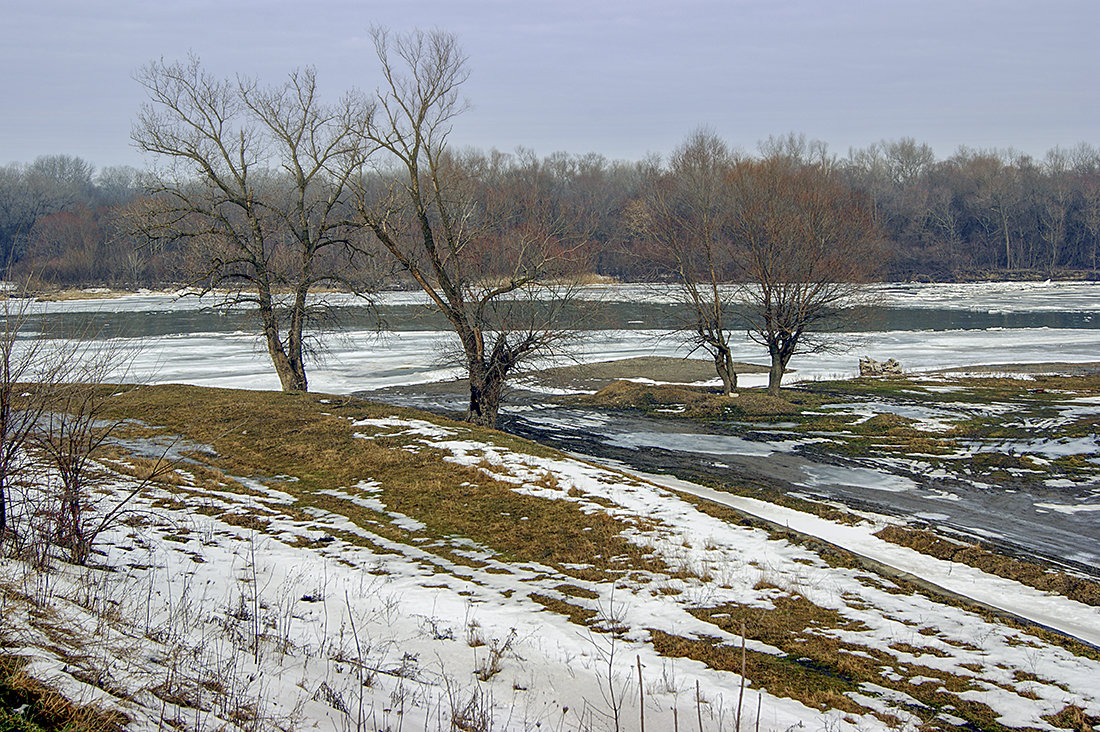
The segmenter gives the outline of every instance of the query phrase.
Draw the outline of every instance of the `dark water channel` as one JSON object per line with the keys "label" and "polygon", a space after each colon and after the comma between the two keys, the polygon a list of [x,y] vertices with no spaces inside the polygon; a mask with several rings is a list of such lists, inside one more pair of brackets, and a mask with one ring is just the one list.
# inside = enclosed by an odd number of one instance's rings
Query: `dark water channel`
{"label": "dark water channel", "polygon": [[776,490],[798,497],[840,503],[854,509],[902,517],[918,525],[926,525],[969,540],[981,541],[1023,558],[1037,556],[1100,578],[1100,511],[1057,512],[1036,505],[1044,504],[1100,506],[1100,485],[1068,488],[1000,489],[950,477],[933,477],[828,455],[811,444],[772,438],[767,432],[746,431],[736,435],[708,433],[696,423],[683,420],[649,418],[632,413],[608,412],[596,423],[590,412],[551,407],[524,412],[507,418],[505,428],[520,435],[568,451],[616,461],[647,472],[669,474],[690,481],[717,486],[727,484]]}
{"label": "dark water channel", "polygon": [[[78,310],[28,315],[23,326],[27,333],[45,333],[53,336],[94,338],[113,337],[151,338],[166,336],[216,333],[253,332],[258,329],[258,318],[254,313],[239,309],[193,308],[135,311],[100,309],[93,300]],[[869,309],[851,324],[853,332],[924,331],[1034,328],[1100,329],[1100,314],[1091,312],[1059,311],[991,312],[970,310],[880,307]],[[315,311],[314,325],[329,330],[445,331],[450,327],[441,315],[421,305],[384,305],[376,307],[346,305]],[[673,329],[690,320],[687,309],[671,304],[628,302],[582,303],[575,304],[575,312],[563,320],[583,330],[610,330]]]}

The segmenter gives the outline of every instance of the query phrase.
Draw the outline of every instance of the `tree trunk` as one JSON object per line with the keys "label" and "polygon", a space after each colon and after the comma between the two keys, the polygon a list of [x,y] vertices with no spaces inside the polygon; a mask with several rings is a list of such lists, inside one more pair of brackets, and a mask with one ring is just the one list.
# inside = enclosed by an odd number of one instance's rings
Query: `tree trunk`
{"label": "tree trunk", "polygon": [[308,391],[308,383],[301,357],[295,358],[289,357],[279,335],[278,321],[269,297],[265,298],[261,295],[259,308],[267,349],[280,381],[282,391],[290,393]]}
{"label": "tree trunk", "polygon": [[767,393],[772,396],[779,396],[781,381],[789,361],[794,352],[796,344],[793,342],[769,347],[769,351],[771,360]]}
{"label": "tree trunk", "polygon": [[728,348],[720,348],[715,352],[714,357],[716,371],[722,382],[723,396],[730,396],[732,392],[737,386],[737,374],[733,366],[732,357]]}
{"label": "tree trunk", "polygon": [[771,362],[767,392],[769,395],[778,396],[781,382],[785,369],[781,356],[777,353],[771,354]]}
{"label": "tree trunk", "polygon": [[280,352],[272,351],[269,341],[269,350],[278,376],[280,380],[281,390],[288,393],[307,392],[308,386],[306,375],[300,365],[296,367]]}
{"label": "tree trunk", "polygon": [[504,380],[496,369],[488,368],[478,359],[478,366],[471,365],[469,371],[469,385],[470,397],[469,406],[464,419],[470,423],[493,428],[496,426]]}

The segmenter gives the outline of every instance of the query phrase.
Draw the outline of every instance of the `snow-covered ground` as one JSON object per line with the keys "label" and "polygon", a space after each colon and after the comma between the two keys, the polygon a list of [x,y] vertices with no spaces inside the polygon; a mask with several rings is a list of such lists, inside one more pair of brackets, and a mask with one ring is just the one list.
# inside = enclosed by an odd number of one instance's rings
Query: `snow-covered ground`
{"label": "snow-covered ground", "polygon": [[[566,501],[634,525],[623,536],[678,572],[673,575],[638,568],[615,581],[585,580],[537,562],[509,562],[484,546],[455,541],[475,565],[457,564],[420,543],[395,541],[341,513],[340,506],[365,505],[413,533],[421,523],[388,509],[372,476],[330,492],[333,509],[311,509],[307,522],[290,517],[294,497],[252,479],[243,493],[212,491],[182,499],[165,489],[141,497],[134,520],[102,537],[96,570],[61,569],[46,579],[17,560],[0,563],[0,581],[24,595],[3,594],[3,632],[16,651],[31,655],[30,671],[82,700],[120,709],[134,720],[133,729],[162,729],[167,720],[181,729],[361,729],[638,730],[643,707],[648,730],[691,729],[731,729],[740,694],[740,675],[656,652],[652,632],[725,642],[736,659],[741,639],[697,611],[735,605],[767,608],[794,596],[836,614],[840,624],[805,630],[839,640],[842,653],[879,659],[882,679],[845,692],[855,709],[816,709],[748,681],[743,713],[763,730],[916,730],[925,718],[956,726],[963,712],[942,700],[983,704],[1003,726],[1053,729],[1044,718],[1070,705],[1100,716],[1100,663],[1010,625],[908,590],[865,569],[832,566],[811,550],[708,514],[666,486],[573,459],[534,457],[474,439],[463,428],[393,417],[348,421],[347,428],[364,440],[395,439],[399,450],[437,450],[442,459],[473,467],[535,501]],[[848,528],[773,506],[737,506],[816,533],[868,556],[1096,643],[1100,611],[962,566],[936,561],[873,538],[879,520]],[[578,625],[532,599],[536,594],[566,601],[596,614],[592,625]],[[269,524],[263,533],[226,518],[258,514]],[[778,657],[780,649],[749,639],[748,651]],[[917,699],[936,689],[937,710]],[[374,549],[331,537],[364,537]]]}
{"label": "snow-covered ground", "polygon": [[[411,450],[434,448],[454,463],[474,467],[536,500],[568,501],[634,524],[624,536],[679,572],[660,576],[642,569],[619,581],[584,580],[536,562],[510,563],[481,546],[454,538],[454,545],[480,566],[457,563],[415,542],[402,543],[354,522],[339,506],[368,508],[403,530],[414,532],[420,521],[389,509],[372,475],[326,494],[335,507],[302,519],[291,512],[295,498],[261,482],[242,479],[243,493],[209,491],[181,502],[167,488],[139,497],[137,520],[104,534],[93,570],[64,567],[47,576],[14,559],[0,563],[0,632],[11,650],[29,655],[31,672],[79,699],[124,709],[138,729],[162,729],[167,720],[185,729],[277,728],[447,730],[457,718],[470,729],[612,730],[617,708],[622,729],[637,729],[643,706],[649,729],[694,728],[697,715],[706,731],[732,727],[742,681],[737,673],[658,654],[651,634],[718,639],[736,659],[741,639],[718,622],[722,606],[774,607],[785,598],[799,597],[842,618],[841,626],[806,630],[837,640],[844,654],[877,660],[882,677],[844,693],[861,711],[813,708],[748,681],[745,716],[760,713],[760,730],[914,730],[926,719],[961,726],[960,709],[921,702],[928,690],[986,706],[1003,726],[1052,729],[1046,718],[1070,705],[1100,717],[1100,663],[1020,628],[906,589],[869,570],[832,566],[812,550],[708,514],[670,487],[703,494],[702,488],[653,481],[571,459],[535,458],[471,439],[459,429],[395,418],[348,424],[366,440],[390,434]],[[1100,329],[1029,329],[922,331],[850,334],[860,345],[850,353],[805,355],[792,363],[796,380],[852,375],[859,355],[897,359],[909,370],[1002,363],[1099,360]],[[717,495],[717,501],[818,536],[896,569],[1096,644],[1100,611],[959,565],[934,560],[872,537],[884,518],[849,528],[758,502]],[[310,371],[313,390],[342,393],[436,380],[457,373],[440,363],[450,338],[445,332],[351,332],[333,337]],[[176,333],[145,340],[129,368],[128,379],[274,390],[278,385],[258,338],[249,332]],[[882,287],[884,298],[911,307],[1100,311],[1100,285],[1025,284]],[[580,361],[684,353],[663,331],[597,331],[580,347]],[[145,292],[122,298],[34,305],[46,312],[158,313],[198,307],[195,300]],[[579,625],[531,598],[535,594],[569,603],[595,615],[590,626]],[[259,515],[270,523],[264,533],[228,519],[234,514]],[[735,359],[762,362],[760,348],[746,341],[738,343]],[[614,288],[617,297],[659,297],[650,289]],[[780,649],[750,639],[748,651],[779,657]],[[365,537],[372,549],[331,536]],[[393,301],[415,303],[419,295],[401,292]]]}

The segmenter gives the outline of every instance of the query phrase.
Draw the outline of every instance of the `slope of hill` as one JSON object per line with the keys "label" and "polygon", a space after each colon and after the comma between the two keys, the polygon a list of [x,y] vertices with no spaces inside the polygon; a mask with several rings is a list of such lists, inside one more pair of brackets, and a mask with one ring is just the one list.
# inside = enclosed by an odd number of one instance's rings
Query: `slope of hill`
{"label": "slope of hill", "polygon": [[[943,596],[921,583],[875,572],[835,545],[795,540],[726,506],[631,475],[586,463],[511,436],[405,410],[345,398],[166,386],[120,390],[110,398],[114,415],[130,417],[117,450],[101,461],[118,475],[93,498],[100,513],[117,504],[163,452],[171,462],[158,481],[131,498],[119,521],[100,536],[88,566],[13,558],[0,563],[1,700],[44,727],[63,728],[67,714],[82,714],[77,728],[464,730],[736,729],[789,730],[1087,728],[1100,722],[1100,654],[1093,647]],[[1034,591],[959,565],[975,589],[1024,594]],[[1050,612],[1100,619],[1100,611],[1051,594]],[[50,718],[47,688],[78,705]],[[868,537],[883,526],[870,517],[845,530]],[[913,574],[935,562],[911,551]],[[0,729],[22,729],[1,717]]]}

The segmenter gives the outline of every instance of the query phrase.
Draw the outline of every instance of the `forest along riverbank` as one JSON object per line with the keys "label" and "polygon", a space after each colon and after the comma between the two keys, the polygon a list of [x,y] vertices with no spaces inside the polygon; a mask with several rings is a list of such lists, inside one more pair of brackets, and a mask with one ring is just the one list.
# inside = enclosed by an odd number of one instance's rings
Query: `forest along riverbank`
{"label": "forest along riverbank", "polygon": [[[1011,554],[1037,557],[1096,577],[1100,574],[1100,451],[1095,434],[1100,412],[1100,378],[1094,365],[1019,367],[1015,378],[988,372],[925,374],[904,379],[815,382],[787,391],[782,402],[770,403],[752,390],[727,400],[694,387],[622,382],[613,386],[606,366],[598,366],[585,381],[583,366],[526,376],[509,396],[501,426],[507,430],[557,448],[754,497],[833,503],[896,517]],[[363,396],[404,405],[456,412],[463,408],[462,381],[371,392]],[[623,375],[636,379],[641,358],[622,362]]]}

